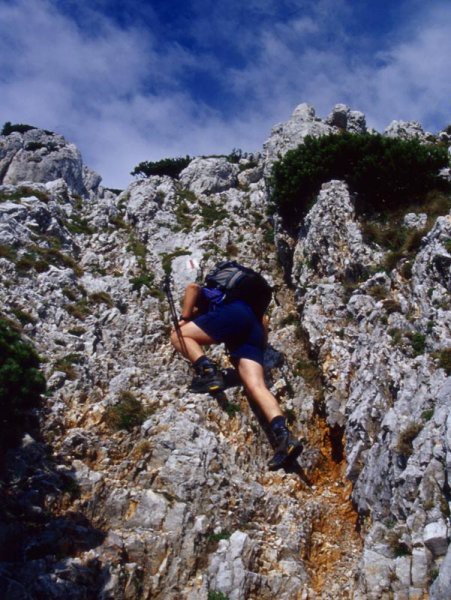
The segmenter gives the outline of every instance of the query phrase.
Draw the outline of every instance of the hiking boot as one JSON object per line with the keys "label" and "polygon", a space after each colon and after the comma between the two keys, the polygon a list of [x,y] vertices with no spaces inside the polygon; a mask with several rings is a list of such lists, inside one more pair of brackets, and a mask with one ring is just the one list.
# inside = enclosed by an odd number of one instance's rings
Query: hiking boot
{"label": "hiking boot", "polygon": [[271,470],[278,470],[290,462],[294,461],[301,454],[303,447],[300,441],[293,436],[288,429],[284,427],[277,430],[277,431],[274,435],[277,445],[273,458],[269,462],[267,467]]}
{"label": "hiking boot", "polygon": [[220,370],[223,377],[225,385],[225,390],[232,387],[243,386],[242,381],[236,369],[234,368],[228,368]]}
{"label": "hiking boot", "polygon": [[225,389],[225,384],[223,376],[212,361],[205,361],[199,369],[193,379],[190,386],[189,391],[196,393],[209,393],[213,394]]}

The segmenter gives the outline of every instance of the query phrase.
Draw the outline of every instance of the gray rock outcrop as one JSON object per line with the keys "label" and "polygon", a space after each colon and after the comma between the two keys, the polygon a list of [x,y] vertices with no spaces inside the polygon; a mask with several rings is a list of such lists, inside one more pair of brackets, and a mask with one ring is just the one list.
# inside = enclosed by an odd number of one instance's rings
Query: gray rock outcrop
{"label": "gray rock outcrop", "polygon": [[63,179],[70,190],[84,197],[98,191],[101,177],[89,169],[83,164],[80,152],[74,144],[67,143],[63,137],[41,129],[33,128],[23,133],[13,132],[6,136],[0,136],[0,184],[16,184],[28,181],[39,183],[45,183],[59,179]]}
{"label": "gray rock outcrop", "polygon": [[[402,218],[401,227],[422,239],[410,255],[388,263],[390,251],[367,238],[362,217],[356,215],[353,196],[343,181],[326,181],[294,240],[283,228],[281,218],[267,216],[268,194],[265,178],[275,160],[309,136],[341,131],[365,132],[365,115],[338,104],[326,119],[316,118],[314,108],[302,103],[287,123],[275,127],[261,154],[242,156],[237,165],[222,158],[195,158],[178,178],[153,177],[133,182],[119,195],[98,187],[100,179],[83,166],[78,150],[59,136],[36,130],[0,138],[0,301],[4,315],[37,347],[48,383],[38,430],[25,432],[21,447],[7,453],[0,497],[6,509],[0,520],[0,594],[7,598],[139,598],[207,600],[215,595],[235,599],[353,598],[357,600],[420,598],[446,599],[450,577],[449,481],[451,476],[451,382],[446,361],[451,345],[450,266],[451,213],[435,217],[410,212]],[[288,472],[268,473],[266,466],[272,452],[264,420],[240,388],[227,389],[227,407],[207,396],[187,392],[190,369],[172,350],[167,338],[172,325],[161,282],[171,273],[176,301],[189,281],[201,278],[218,260],[230,257],[261,271],[275,288],[265,365],[268,383],[305,446],[298,465]],[[223,367],[231,366],[221,347],[208,351]],[[405,125],[390,128],[389,135],[417,134]]]}

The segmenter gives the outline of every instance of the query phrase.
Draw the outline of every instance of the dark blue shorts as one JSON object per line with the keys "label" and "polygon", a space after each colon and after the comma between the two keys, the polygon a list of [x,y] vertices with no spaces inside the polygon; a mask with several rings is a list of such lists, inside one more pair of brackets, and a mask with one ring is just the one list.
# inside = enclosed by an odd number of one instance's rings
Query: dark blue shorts
{"label": "dark blue shorts", "polygon": [[227,304],[219,304],[208,312],[194,319],[193,322],[218,343],[224,343],[232,358],[234,359],[247,358],[255,361],[263,365],[265,339],[263,327],[249,305],[241,300],[237,300]]}

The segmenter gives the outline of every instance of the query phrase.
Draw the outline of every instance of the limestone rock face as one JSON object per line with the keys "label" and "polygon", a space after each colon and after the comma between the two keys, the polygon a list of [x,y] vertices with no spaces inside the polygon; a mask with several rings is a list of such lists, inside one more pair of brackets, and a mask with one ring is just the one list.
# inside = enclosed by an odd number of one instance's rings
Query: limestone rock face
{"label": "limestone rock face", "polygon": [[61,178],[73,192],[85,196],[98,190],[101,178],[83,164],[80,152],[74,144],[67,143],[63,137],[40,129],[32,129],[23,133],[14,132],[6,136],[0,136],[0,182],[4,184],[15,184],[27,181],[41,183],[52,181]]}
{"label": "limestone rock face", "polygon": [[389,126],[385,129],[384,134],[388,137],[395,137],[403,139],[417,139],[423,142],[431,141],[435,138],[431,133],[425,132],[421,124],[416,121],[395,121],[397,120],[391,122]]}
{"label": "limestone rock face", "polygon": [[[449,300],[451,255],[444,245],[451,235],[451,215],[440,217],[425,238],[412,266],[411,280],[404,278],[395,270],[390,274],[376,271],[383,257],[382,249],[368,247],[363,242],[345,184],[332,182],[323,186],[316,203],[307,216],[294,253],[293,273],[301,315],[301,322],[321,367],[324,385],[324,407],[329,424],[341,430],[346,440],[347,475],[354,483],[353,498],[361,514],[371,515],[372,524],[367,530],[361,568],[361,592],[364,598],[376,599],[405,586],[419,590],[425,589],[435,560],[441,561],[447,550],[449,539],[448,501],[442,483],[447,478],[449,443],[446,428],[445,405],[451,397],[451,381],[444,370],[438,367],[435,357],[451,345],[451,308]],[[409,215],[408,223],[415,227],[419,219]],[[396,553],[401,551],[406,554],[402,564]],[[442,580],[446,580],[447,567],[444,561]]]}
{"label": "limestone rock face", "polygon": [[[1,138],[0,233],[0,301],[2,312],[38,350],[49,386],[36,423],[25,430],[20,448],[8,450],[0,488],[0,596],[7,598],[138,598],[207,600],[216,594],[237,600],[317,598],[418,598],[430,591],[432,599],[446,598],[450,577],[448,481],[451,477],[451,390],[446,359],[451,344],[450,271],[451,214],[431,220],[414,213],[405,216],[404,227],[422,238],[407,268],[404,257],[390,270],[383,268],[388,251],[366,240],[348,188],[342,181],[325,182],[296,239],[283,230],[279,216],[269,217],[265,176],[277,156],[311,136],[341,130],[365,131],[364,115],[337,104],[325,122],[306,104],[298,106],[289,122],[276,127],[261,154],[243,156],[237,165],[222,158],[194,159],[178,178],[152,177],[131,183],[120,195],[101,188],[83,166],[77,150],[58,136],[34,130]],[[273,449],[265,420],[240,387],[227,389],[228,404],[187,391],[192,372],[167,341],[172,325],[163,285],[169,274],[177,309],[186,283],[203,277],[217,261],[232,258],[262,272],[275,289],[265,361],[267,382],[305,448],[293,469],[271,473],[266,468]],[[231,365],[221,346],[207,350],[223,369]]]}
{"label": "limestone rock face", "polygon": [[337,104],[327,118],[326,123],[332,126],[337,127],[342,130],[346,130],[352,133],[362,134],[366,132],[366,122],[365,115],[359,111],[352,111],[347,105],[341,104]]}
{"label": "limestone rock face", "polygon": [[345,130],[355,133],[362,133],[366,131],[366,123],[364,114],[358,111],[353,111],[347,106],[343,104],[336,105],[327,119],[323,120],[316,116],[315,108],[304,102],[296,107],[290,119],[286,122],[273,127],[270,138],[264,143],[265,174],[269,175],[273,164],[289,150],[295,148],[302,143],[307,135],[317,137]]}
{"label": "limestone rock face", "polygon": [[263,147],[265,160],[265,172],[269,174],[271,167],[278,158],[284,155],[288,150],[296,148],[304,139],[308,135],[315,136],[319,136],[331,133],[337,130],[333,126],[329,125],[316,116],[315,109],[304,102],[296,107],[291,117],[287,122],[275,125],[272,130],[270,138],[266,141]]}
{"label": "limestone rock face", "polygon": [[237,181],[238,165],[230,163],[226,158],[196,158],[184,169],[180,175],[180,180],[183,185],[195,194],[209,194],[223,191],[235,186]]}

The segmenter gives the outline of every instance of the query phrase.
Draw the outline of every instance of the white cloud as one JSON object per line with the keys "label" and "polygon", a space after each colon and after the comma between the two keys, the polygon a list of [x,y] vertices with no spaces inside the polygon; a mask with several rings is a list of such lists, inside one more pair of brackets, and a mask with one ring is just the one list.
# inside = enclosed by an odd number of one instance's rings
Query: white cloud
{"label": "white cloud", "polygon": [[[189,24],[191,34],[197,33],[200,47],[204,43],[202,54],[194,54],[169,37],[162,38],[161,22],[120,27],[96,11],[97,2],[88,9],[89,27],[82,28],[59,10],[56,0],[0,0],[0,115],[4,121],[23,122],[55,130],[79,146],[87,164],[103,175],[105,186],[122,187],[130,181],[129,172],[141,160],[157,160],[163,157],[226,152],[237,146],[247,150],[258,149],[268,136],[271,126],[287,118],[298,103],[308,101],[324,116],[333,105],[343,101],[366,113],[371,125],[383,129],[393,118],[412,119],[445,125],[449,120],[449,79],[451,48],[451,6],[422,6],[421,19],[412,17],[390,36],[390,47],[382,47],[379,55],[372,57],[349,53],[349,48],[359,48],[359,40],[349,38],[346,27],[350,2],[321,0],[315,4],[298,1],[284,4],[294,7],[290,18],[268,20],[267,16],[278,9],[279,3],[274,0],[253,0],[249,10],[259,10],[266,18],[255,28],[252,22],[236,22],[240,15],[238,3],[217,8],[209,23],[205,0],[198,2],[199,21]],[[202,71],[223,85],[232,104],[222,110],[206,105],[208,94],[187,87],[185,74]],[[207,49],[227,12],[230,20],[222,28],[243,59],[241,68],[232,67]]]}

